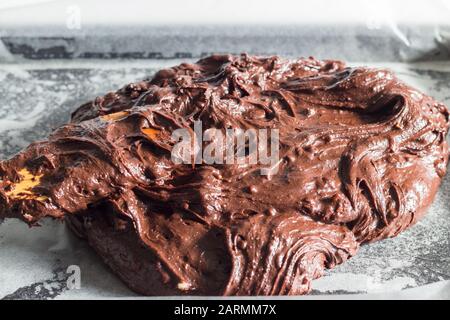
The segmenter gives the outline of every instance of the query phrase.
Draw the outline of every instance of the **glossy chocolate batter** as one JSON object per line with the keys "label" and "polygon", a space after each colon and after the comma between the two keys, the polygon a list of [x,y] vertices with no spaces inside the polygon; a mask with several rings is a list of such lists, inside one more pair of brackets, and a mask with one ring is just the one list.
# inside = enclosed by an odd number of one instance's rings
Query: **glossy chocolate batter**
{"label": "glossy chocolate batter", "polygon": [[[360,244],[394,236],[417,221],[431,203],[446,170],[449,154],[445,138],[449,125],[449,113],[444,105],[401,82],[388,69],[348,68],[340,61],[320,61],[313,59],[286,60],[276,57],[215,55],[191,64],[183,64],[157,73],[152,80],[135,83],[83,105],[73,113],[71,122],[57,129],[47,140],[34,143],[13,158],[0,163],[0,216],[18,218],[34,226],[42,217],[67,218],[74,231],[86,238],[107,264],[135,291],[148,295],[198,294],[211,295],[297,295],[309,292],[311,280],[321,276],[325,268],[332,268],[355,254]],[[276,175],[260,175],[260,165],[176,164],[170,159],[174,142],[170,134],[176,129],[193,127],[194,120],[201,120],[204,128],[263,128],[280,129],[280,160]]]}

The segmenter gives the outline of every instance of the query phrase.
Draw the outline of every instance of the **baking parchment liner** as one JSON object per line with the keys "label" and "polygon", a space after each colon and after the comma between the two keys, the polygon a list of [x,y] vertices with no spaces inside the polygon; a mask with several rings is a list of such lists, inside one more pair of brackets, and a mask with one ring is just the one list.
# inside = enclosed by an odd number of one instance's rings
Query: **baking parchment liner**
{"label": "baking parchment liner", "polygon": [[[25,62],[0,65],[0,159],[8,158],[32,142],[46,137],[53,129],[67,121],[71,111],[80,104],[106,92],[117,89],[127,83],[149,77],[158,69],[180,63],[180,60],[132,60],[128,61],[100,60],[49,60],[36,63]],[[313,282],[313,290],[309,296],[296,298],[352,298],[404,298],[408,299],[425,298],[450,298],[450,174],[445,178],[433,205],[423,220],[397,237],[362,247],[356,256],[337,268],[326,272],[325,276]],[[47,220],[39,227],[30,229],[26,224],[12,220],[5,220],[0,225],[0,298],[8,299],[127,298],[138,298],[101,261],[87,244],[74,236],[62,222]],[[367,65],[390,68],[407,82],[450,106],[450,61],[421,63],[381,63]],[[72,273],[66,270],[73,265],[80,267],[80,289],[68,289],[67,281]]]}

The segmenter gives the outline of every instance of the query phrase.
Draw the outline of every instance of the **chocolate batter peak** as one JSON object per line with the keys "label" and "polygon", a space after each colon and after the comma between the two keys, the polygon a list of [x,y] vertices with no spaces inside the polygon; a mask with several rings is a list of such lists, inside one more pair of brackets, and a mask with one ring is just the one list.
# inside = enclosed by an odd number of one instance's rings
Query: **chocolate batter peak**
{"label": "chocolate batter peak", "polygon": [[[401,82],[388,69],[350,68],[340,61],[320,61],[313,59],[284,60],[278,57],[214,55],[192,64],[184,64],[158,72],[152,79],[131,84],[83,105],[73,113],[71,122],[54,131],[46,141],[35,142],[11,159],[0,163],[0,216],[18,218],[34,226],[43,217],[68,218],[76,231],[85,236],[105,261],[132,289],[144,294],[266,295],[291,295],[308,293],[311,280],[321,276],[325,268],[332,268],[355,254],[360,244],[394,236],[417,221],[429,206],[445,173],[449,154],[445,137],[449,126],[449,113],[444,105]],[[170,133],[179,128],[192,129],[195,120],[201,120],[204,128],[278,129],[280,140],[278,171],[272,175],[260,175],[260,164],[176,164],[170,159],[174,143]]]}

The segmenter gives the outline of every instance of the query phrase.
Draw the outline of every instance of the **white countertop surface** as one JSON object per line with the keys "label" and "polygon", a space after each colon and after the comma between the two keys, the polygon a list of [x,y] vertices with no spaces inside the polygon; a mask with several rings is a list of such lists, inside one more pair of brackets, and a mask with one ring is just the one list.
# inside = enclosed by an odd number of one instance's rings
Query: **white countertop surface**
{"label": "white countertop surface", "polygon": [[300,24],[323,23],[331,24],[342,23],[356,23],[365,24],[370,28],[377,28],[383,25],[410,24],[450,24],[450,0],[398,0],[394,1],[384,0],[373,1],[367,0],[317,0],[313,1],[297,0],[173,0],[131,0],[125,1],[93,0],[0,0],[0,29],[6,27],[28,25],[66,25],[68,20],[73,19],[74,15],[80,19],[82,25],[102,24],[106,25],[137,24],[141,25],[156,24],[160,25],[175,24]]}

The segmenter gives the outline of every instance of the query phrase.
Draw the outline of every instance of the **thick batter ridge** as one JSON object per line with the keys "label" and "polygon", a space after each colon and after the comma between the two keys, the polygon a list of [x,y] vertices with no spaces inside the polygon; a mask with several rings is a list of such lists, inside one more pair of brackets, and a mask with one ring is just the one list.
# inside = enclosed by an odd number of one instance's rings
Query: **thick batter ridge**
{"label": "thick batter ridge", "polygon": [[[66,218],[75,232],[86,238],[103,259],[133,290],[146,295],[299,295],[309,292],[312,279],[320,277],[325,269],[340,264],[355,254],[361,244],[395,236],[421,218],[432,201],[446,170],[449,154],[445,137],[449,127],[449,113],[444,105],[401,82],[388,69],[350,68],[340,61],[319,61],[312,58],[289,60],[273,57],[215,55],[191,64],[184,64],[158,72],[151,80],[134,83],[83,105],[73,113],[71,122],[54,131],[47,140],[34,143],[11,159],[0,163],[0,216],[21,219],[34,226],[43,217]],[[201,121],[204,129],[275,129],[279,131],[279,160],[275,174],[260,174],[261,164],[175,164],[170,157],[175,144],[172,136],[173,130],[185,128],[193,131],[194,121]]]}

